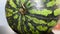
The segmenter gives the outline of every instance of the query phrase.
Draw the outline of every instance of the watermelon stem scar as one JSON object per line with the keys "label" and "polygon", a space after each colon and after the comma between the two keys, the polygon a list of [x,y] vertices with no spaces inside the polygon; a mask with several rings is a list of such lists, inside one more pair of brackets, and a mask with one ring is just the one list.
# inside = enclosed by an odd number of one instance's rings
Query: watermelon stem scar
{"label": "watermelon stem scar", "polygon": [[19,11],[23,16],[26,12],[25,7],[23,3],[22,5],[22,8],[19,9]]}

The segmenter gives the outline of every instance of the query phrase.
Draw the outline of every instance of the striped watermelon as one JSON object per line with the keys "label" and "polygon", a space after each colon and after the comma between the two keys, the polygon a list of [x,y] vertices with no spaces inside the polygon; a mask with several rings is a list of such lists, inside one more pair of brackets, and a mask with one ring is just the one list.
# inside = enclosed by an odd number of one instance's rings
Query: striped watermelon
{"label": "striped watermelon", "polygon": [[[6,13],[6,17],[9,25],[16,33],[21,34],[53,34],[52,31],[52,27],[56,25],[58,18],[58,17],[60,13],[58,12],[60,12],[60,8],[57,8],[58,2],[57,4],[56,0],[7,0],[6,7],[5,6]],[[43,3],[44,4],[40,7],[36,7],[38,6],[36,4],[38,3],[35,3],[38,1],[42,1]],[[39,3],[38,4],[39,6]],[[41,4],[41,3],[40,2],[40,4]],[[36,1],[36,2],[35,2],[35,1]]]}

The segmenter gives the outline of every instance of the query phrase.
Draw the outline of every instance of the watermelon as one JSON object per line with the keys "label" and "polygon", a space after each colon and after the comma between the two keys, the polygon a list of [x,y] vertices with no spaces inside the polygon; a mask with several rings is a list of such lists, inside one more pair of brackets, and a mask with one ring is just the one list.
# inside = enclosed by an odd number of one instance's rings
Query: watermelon
{"label": "watermelon", "polygon": [[[57,5],[59,5],[56,0],[7,0],[6,6],[5,6],[5,11],[6,11],[6,19],[7,19],[9,25],[13,31],[15,31],[17,34],[53,34],[52,29],[57,24],[57,21],[58,21],[58,17],[60,13],[59,12],[60,12],[60,8],[57,8]],[[38,3],[38,1],[41,1],[42,2],[42,4],[41,3]],[[38,5],[41,4],[40,6],[37,6]],[[42,5],[43,4],[43,5]]]}

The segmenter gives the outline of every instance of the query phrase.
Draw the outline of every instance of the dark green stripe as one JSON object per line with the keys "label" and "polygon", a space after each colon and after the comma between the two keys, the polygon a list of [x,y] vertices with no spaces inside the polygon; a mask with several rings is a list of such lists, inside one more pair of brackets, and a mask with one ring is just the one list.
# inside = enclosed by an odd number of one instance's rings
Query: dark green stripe
{"label": "dark green stripe", "polygon": [[25,3],[26,5],[29,1],[29,0],[25,0],[24,5],[25,7]]}
{"label": "dark green stripe", "polygon": [[9,2],[7,2],[6,7],[7,8],[17,10],[9,4]]}
{"label": "dark green stripe", "polygon": [[26,28],[27,32],[30,32],[28,33],[32,34],[32,31],[31,33],[30,28],[28,24],[29,22],[28,23],[28,19],[25,15],[25,23],[24,21]]}
{"label": "dark green stripe", "polygon": [[[46,16],[35,14],[29,14],[27,15],[35,18],[36,18],[40,20],[50,20],[48,19],[53,20],[57,20],[58,19],[57,16],[55,16],[51,17],[50,15]],[[51,18],[53,19],[50,19]]]}
{"label": "dark green stripe", "polygon": [[13,1],[17,7],[18,8],[22,7],[19,5],[21,5],[21,1],[19,0],[18,4],[17,3],[18,0],[13,0]]}
{"label": "dark green stripe", "polygon": [[[11,24],[12,26],[15,22],[15,20],[17,24],[18,20],[16,18],[16,21],[13,17],[16,15],[14,14],[11,16],[6,18],[9,20],[12,20]],[[17,14],[17,13],[16,12],[16,14]],[[18,18],[19,18],[19,17],[18,16]],[[9,23],[10,23],[10,22],[9,21]]]}
{"label": "dark green stripe", "polygon": [[12,7],[9,3],[8,1],[6,7],[7,8],[14,10],[12,11],[18,10],[16,8]]}
{"label": "dark green stripe", "polygon": [[20,22],[21,16],[21,14],[18,19],[18,24],[17,29],[20,30],[22,29],[20,29],[21,25],[20,27],[21,20]]}
{"label": "dark green stripe", "polygon": [[46,16],[36,14],[29,14],[27,15],[35,18],[36,18],[40,20],[45,20],[49,18],[46,18]]}
{"label": "dark green stripe", "polygon": [[21,20],[20,18],[21,24],[20,22],[21,30],[22,34],[25,34],[24,27],[23,15],[21,15]]}

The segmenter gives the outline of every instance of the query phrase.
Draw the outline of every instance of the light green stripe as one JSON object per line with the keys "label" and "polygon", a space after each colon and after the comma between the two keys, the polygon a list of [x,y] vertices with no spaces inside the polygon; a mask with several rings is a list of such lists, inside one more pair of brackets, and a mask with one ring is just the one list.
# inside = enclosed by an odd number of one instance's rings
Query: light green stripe
{"label": "light green stripe", "polygon": [[44,27],[42,26],[37,26],[37,29],[41,31],[46,31],[48,29],[45,25]]}
{"label": "light green stripe", "polygon": [[12,1],[14,0],[10,0],[9,3],[12,7],[16,8],[16,6],[14,2]]}
{"label": "light green stripe", "polygon": [[6,13],[7,11],[6,16],[8,17],[13,15],[13,10],[11,9],[6,8]]}
{"label": "light green stripe", "polygon": [[15,14],[19,12],[16,10],[12,13]]}
{"label": "light green stripe", "polygon": [[25,23],[26,20],[24,19],[26,19],[24,15],[22,18],[24,26],[24,31],[27,32],[27,30],[25,29],[27,29],[24,23]]}
{"label": "light green stripe", "polygon": [[46,25],[50,26],[54,26],[58,23],[57,22],[53,20]]}
{"label": "light green stripe", "polygon": [[20,0],[16,0],[16,3],[19,5]]}
{"label": "light green stripe", "polygon": [[27,30],[25,29],[27,29],[25,25],[24,26],[24,31],[27,32]]}
{"label": "light green stripe", "polygon": [[27,0],[20,0],[23,5],[26,1]]}
{"label": "light green stripe", "polygon": [[60,15],[60,8],[59,8],[55,10],[54,13],[55,16]]}
{"label": "light green stripe", "polygon": [[20,22],[21,16],[19,16],[18,23],[17,29],[20,30],[21,30],[21,25],[20,27],[21,20]]}
{"label": "light green stripe", "polygon": [[45,21],[41,20],[38,19],[30,16],[25,15],[29,18],[28,19],[33,21],[34,23],[39,24],[47,24]]}
{"label": "light green stripe", "polygon": [[31,31],[34,31],[34,28],[31,23],[28,23],[29,26]]}
{"label": "light green stripe", "polygon": [[51,7],[55,5],[57,3],[55,2],[57,1],[53,0],[47,3],[47,7]]}
{"label": "light green stripe", "polygon": [[42,11],[33,9],[29,11],[31,14],[38,14],[46,16],[49,14],[53,13],[52,12],[51,10],[43,9]]}
{"label": "light green stripe", "polygon": [[36,32],[31,33],[33,34],[39,34],[40,33],[37,29]]}
{"label": "light green stripe", "polygon": [[34,30],[34,26],[31,25],[33,24],[29,23],[28,24],[32,33],[33,34],[39,34],[39,33],[36,29],[36,33]]}
{"label": "light green stripe", "polygon": [[[28,1],[28,3],[26,5],[27,8],[32,7],[34,5],[30,2],[32,1]],[[29,4],[30,4],[30,5],[29,6]]]}
{"label": "light green stripe", "polygon": [[7,12],[13,12],[13,9],[6,8]]}
{"label": "light green stripe", "polygon": [[20,16],[17,14],[16,14],[14,15],[14,19],[16,19]]}
{"label": "light green stripe", "polygon": [[26,5],[28,6],[29,3],[31,3],[29,0],[28,3]]}

